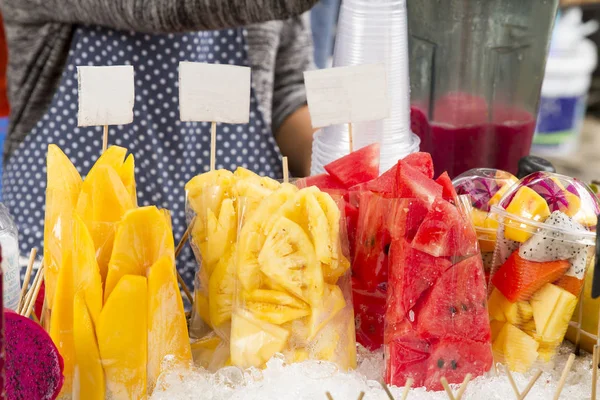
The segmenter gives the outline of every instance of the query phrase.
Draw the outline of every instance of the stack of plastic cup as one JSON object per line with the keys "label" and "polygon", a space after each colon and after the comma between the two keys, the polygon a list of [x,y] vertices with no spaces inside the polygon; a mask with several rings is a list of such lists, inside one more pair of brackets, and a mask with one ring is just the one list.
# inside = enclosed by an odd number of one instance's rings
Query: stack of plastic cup
{"label": "stack of plastic cup", "polygon": [[[353,124],[353,144],[355,150],[375,142],[381,143],[381,173],[391,168],[398,160],[419,149],[419,138],[410,131],[410,97],[406,0],[343,0],[340,11],[334,58],[334,67],[382,63],[386,65],[388,89],[391,101],[391,116],[385,120],[359,123]],[[313,174],[323,172],[323,165],[349,153],[348,125],[340,125],[325,128],[314,136],[312,170]]]}

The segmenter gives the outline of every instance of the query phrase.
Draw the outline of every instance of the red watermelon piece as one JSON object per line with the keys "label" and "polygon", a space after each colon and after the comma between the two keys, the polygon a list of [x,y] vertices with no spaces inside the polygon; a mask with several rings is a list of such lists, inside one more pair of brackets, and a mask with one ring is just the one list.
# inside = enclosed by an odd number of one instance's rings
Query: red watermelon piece
{"label": "red watermelon piece", "polygon": [[430,210],[422,224],[420,226],[412,242],[413,248],[427,253],[435,257],[452,257],[457,258],[469,256],[478,253],[477,238],[471,222],[466,219],[454,205],[439,197],[432,205]]}
{"label": "red watermelon piece", "polygon": [[442,274],[429,293],[423,300],[422,307],[417,313],[417,324],[419,333],[426,337],[444,338],[451,337],[458,337],[481,342],[489,342],[491,337],[486,298],[487,289],[484,279],[483,268],[480,255],[475,255],[455,265]]}
{"label": "red watermelon piece", "polygon": [[462,338],[451,338],[453,339],[442,340],[435,346],[428,360],[427,375],[424,384],[427,390],[438,391],[443,390],[440,378],[445,377],[450,384],[458,384],[462,383],[467,374],[472,374],[473,378],[485,374],[491,369],[493,361],[492,351],[490,343],[482,343]]}
{"label": "red watermelon piece", "polygon": [[402,198],[416,198],[425,200],[429,203],[431,203],[437,198],[442,197],[443,187],[421,172],[402,160],[398,161],[397,176],[397,197]]}
{"label": "red watermelon piece", "polygon": [[345,156],[325,166],[325,170],[333,177],[339,181],[346,189],[361,183],[367,182],[379,176],[380,147],[378,143],[364,147]]}
{"label": "red watermelon piece", "polygon": [[457,193],[447,172],[442,173],[435,181],[442,186],[443,190],[442,197],[447,200],[457,205]]}
{"label": "red watermelon piece", "polygon": [[402,161],[407,164],[418,170],[426,176],[432,180],[434,176],[434,169],[433,162],[432,158],[430,154],[425,152],[416,152],[418,153],[413,153],[405,157]]}
{"label": "red watermelon piece", "polygon": [[360,195],[359,216],[356,235],[356,246],[352,269],[354,275],[364,286],[366,290],[371,291],[375,290],[378,286],[387,283],[388,270],[388,258],[389,246],[391,242],[390,234],[386,228],[387,221],[392,202],[391,198],[390,200],[370,192],[362,192]]}
{"label": "red watermelon piece", "polygon": [[452,264],[448,259],[434,257],[426,253],[413,249],[407,240],[402,239],[393,241],[390,248],[389,263],[389,280],[388,289],[392,294],[388,297],[389,301],[386,317],[393,324],[404,318],[406,312],[414,307],[422,296]]}
{"label": "red watermelon piece", "polygon": [[396,165],[387,171],[377,178],[371,181],[366,184],[366,188],[374,192],[386,195],[394,195],[397,191],[396,179],[398,166]]}
{"label": "red watermelon piece", "polygon": [[395,199],[392,206],[390,218],[388,219],[389,223],[388,229],[393,239],[405,239],[412,241],[420,226],[429,212],[429,206],[426,201],[418,199]]}
{"label": "red watermelon piece", "polygon": [[359,212],[358,208],[345,201],[345,211],[346,225],[349,244],[350,256],[353,258],[355,252],[356,246],[357,225],[358,225]]}
{"label": "red watermelon piece", "polygon": [[330,189],[341,190],[345,189],[344,185],[343,185],[337,180],[329,175],[325,173],[317,175],[299,179],[295,185],[301,188],[315,186],[321,190],[326,191]]}
{"label": "red watermelon piece", "polygon": [[376,290],[371,292],[365,290],[357,279],[352,278],[353,294],[353,299],[355,318],[356,340],[366,348],[372,351],[378,350],[382,346],[384,337],[384,319],[386,304],[386,293],[380,290]]}
{"label": "red watermelon piece", "polygon": [[426,379],[431,349],[431,345],[429,341],[418,337],[413,333],[409,332],[390,341],[386,347],[386,363],[385,380],[387,384],[393,385],[401,387],[405,385],[408,378],[413,378],[413,387],[420,387],[424,385]]}

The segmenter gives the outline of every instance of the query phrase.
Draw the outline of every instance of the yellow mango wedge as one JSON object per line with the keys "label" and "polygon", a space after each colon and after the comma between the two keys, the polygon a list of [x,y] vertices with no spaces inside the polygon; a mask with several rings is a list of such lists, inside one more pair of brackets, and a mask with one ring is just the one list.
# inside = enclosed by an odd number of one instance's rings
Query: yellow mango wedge
{"label": "yellow mango wedge", "polygon": [[75,387],[80,399],[93,400],[105,400],[105,384],[104,373],[99,353],[95,330],[85,299],[85,295],[83,291],[79,291],[75,294],[73,315],[74,317],[73,330],[75,354]]}
{"label": "yellow mango wedge", "polygon": [[118,172],[122,182],[127,191],[130,195],[131,201],[134,207],[137,207],[137,197],[135,175],[135,159],[132,153],[126,159],[121,168]]}
{"label": "yellow mango wedge", "polygon": [[53,299],[53,303],[50,324],[50,336],[57,347],[64,361],[64,382],[61,394],[70,394],[73,386],[73,379],[75,355],[73,336],[73,300],[74,296],[73,285],[73,267],[70,252],[63,257],[58,276],[56,287],[56,293]]}
{"label": "yellow mango wedge", "polygon": [[96,330],[100,354],[105,372],[106,386],[106,397],[114,399],[145,399],[147,391],[147,319],[148,311],[147,302],[148,294],[146,277],[127,275],[121,278],[105,305],[100,315]]}
{"label": "yellow mango wedge", "polygon": [[191,349],[182,299],[176,280],[174,263],[169,256],[162,256],[149,270],[147,279],[148,283],[148,360],[147,368],[148,378],[148,393],[151,394],[161,372],[161,363],[167,355],[174,356],[177,364],[187,366],[192,360]]}
{"label": "yellow mango wedge", "polygon": [[46,206],[44,226],[44,261],[46,303],[52,308],[58,278],[59,270],[64,255],[63,248],[63,243],[70,243],[71,237],[71,220],[78,198],[82,183],[81,177],[76,169],[64,153],[55,145],[49,145],[47,157],[47,175]]}
{"label": "yellow mango wedge", "polygon": [[167,255],[174,264],[174,243],[172,231],[164,213],[154,206],[149,206],[130,210],[126,213],[117,228],[106,280],[104,298],[106,302],[117,283],[124,275],[133,275],[146,276],[148,269],[162,257]]}

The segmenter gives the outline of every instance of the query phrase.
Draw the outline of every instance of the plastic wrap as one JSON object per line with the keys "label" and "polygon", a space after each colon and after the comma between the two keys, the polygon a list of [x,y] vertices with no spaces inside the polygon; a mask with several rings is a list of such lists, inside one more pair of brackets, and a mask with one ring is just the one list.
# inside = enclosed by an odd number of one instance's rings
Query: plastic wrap
{"label": "plastic wrap", "polygon": [[515,371],[526,371],[536,364],[550,361],[563,338],[578,302],[587,269],[594,263],[596,216],[598,212],[598,200],[586,185],[575,179],[556,174],[538,172],[523,178],[506,193],[497,206],[492,206],[492,214],[499,224],[493,262],[489,307],[495,358]]}

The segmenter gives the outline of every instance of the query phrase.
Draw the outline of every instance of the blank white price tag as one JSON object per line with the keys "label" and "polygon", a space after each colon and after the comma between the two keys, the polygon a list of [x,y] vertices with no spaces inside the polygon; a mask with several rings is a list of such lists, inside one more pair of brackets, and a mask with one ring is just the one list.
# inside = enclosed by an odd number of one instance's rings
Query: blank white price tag
{"label": "blank white price tag", "polygon": [[214,64],[190,62],[179,62],[179,86],[180,120],[185,121],[216,122],[231,123],[248,123],[250,106],[250,88],[251,72],[250,68],[223,64]]}
{"label": "blank white price tag", "polygon": [[93,66],[77,67],[78,75],[79,102],[78,121],[79,126],[116,125],[133,123],[134,90],[134,71],[133,66],[123,65],[125,66]]}
{"label": "blank white price tag", "polygon": [[320,128],[332,125],[359,122],[379,120],[389,117],[390,111],[390,104],[387,87],[386,70],[383,64],[332,68],[305,72],[304,76],[307,93],[307,99],[313,128]]}

